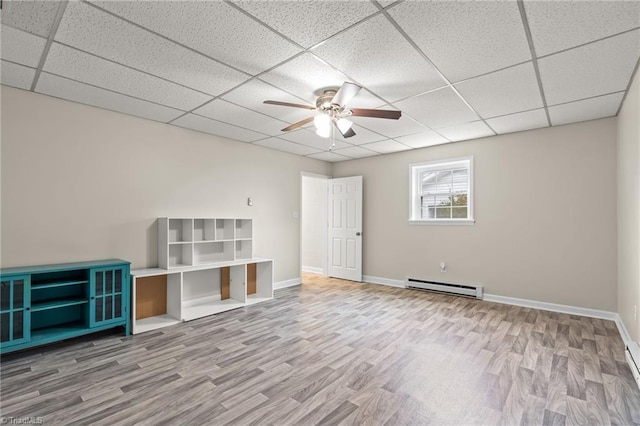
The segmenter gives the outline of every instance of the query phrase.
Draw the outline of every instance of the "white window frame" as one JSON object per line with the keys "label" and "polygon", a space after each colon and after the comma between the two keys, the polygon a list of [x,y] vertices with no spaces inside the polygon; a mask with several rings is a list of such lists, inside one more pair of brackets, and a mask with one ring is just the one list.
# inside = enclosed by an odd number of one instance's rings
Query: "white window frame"
{"label": "white window frame", "polygon": [[[472,225],[475,223],[473,207],[474,189],[473,156],[417,163],[413,163],[409,165],[410,184],[409,205],[409,225]],[[439,218],[437,219],[421,219],[421,209],[420,176],[423,171],[427,170],[432,171],[443,170],[463,167],[468,169],[469,183],[468,194],[467,198],[468,204],[468,218],[464,219]]]}

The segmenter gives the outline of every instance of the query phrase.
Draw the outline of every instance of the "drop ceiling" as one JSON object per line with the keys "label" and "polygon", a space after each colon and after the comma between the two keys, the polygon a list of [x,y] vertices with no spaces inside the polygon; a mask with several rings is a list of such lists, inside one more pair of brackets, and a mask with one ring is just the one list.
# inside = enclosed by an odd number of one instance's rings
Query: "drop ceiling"
{"label": "drop ceiling", "polygon": [[[465,140],[617,115],[640,57],[640,1],[303,1],[4,1],[1,16],[1,84],[228,138],[241,143],[247,143],[332,162],[396,152]],[[333,151],[329,152],[329,140],[316,136],[311,125],[289,133],[280,129],[307,117],[310,111],[262,104],[267,99],[297,103],[314,103],[319,88],[340,86],[346,80],[364,87],[348,106],[352,107],[398,109],[404,113],[399,121],[353,117],[356,136],[346,139],[338,135]]]}

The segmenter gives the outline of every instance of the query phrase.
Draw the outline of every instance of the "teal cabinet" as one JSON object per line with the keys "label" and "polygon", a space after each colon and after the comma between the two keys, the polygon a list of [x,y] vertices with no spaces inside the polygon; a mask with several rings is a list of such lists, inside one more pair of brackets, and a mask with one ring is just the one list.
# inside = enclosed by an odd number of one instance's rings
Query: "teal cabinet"
{"label": "teal cabinet", "polygon": [[117,259],[98,261],[1,269],[0,274],[0,328],[1,332],[0,353],[4,353],[70,338],[115,327],[124,327],[126,335],[130,334],[130,302],[129,287],[130,263]]}
{"label": "teal cabinet", "polygon": [[22,343],[30,339],[29,313],[30,307],[30,279],[29,275],[20,275],[16,276],[3,276],[0,282],[0,347],[8,347]]}

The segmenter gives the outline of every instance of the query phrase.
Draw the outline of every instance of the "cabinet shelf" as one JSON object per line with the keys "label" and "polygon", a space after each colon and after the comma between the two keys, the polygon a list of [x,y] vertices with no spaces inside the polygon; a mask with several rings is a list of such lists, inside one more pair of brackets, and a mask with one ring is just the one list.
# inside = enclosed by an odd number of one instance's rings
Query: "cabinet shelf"
{"label": "cabinet shelf", "polygon": [[58,337],[62,335],[71,335],[75,334],[80,331],[86,330],[86,323],[79,321],[74,322],[66,323],[50,327],[46,327],[34,330],[31,331],[31,341],[35,342],[43,340],[57,340]]}
{"label": "cabinet shelf", "polygon": [[50,309],[54,309],[81,304],[88,303],[88,299],[73,298],[68,299],[55,299],[37,303],[33,303],[31,307],[31,312],[36,312]]}
{"label": "cabinet shelf", "polygon": [[88,284],[88,280],[82,280],[80,281],[71,281],[57,282],[37,283],[33,283],[31,289],[36,290],[61,287],[76,285],[83,285]]}

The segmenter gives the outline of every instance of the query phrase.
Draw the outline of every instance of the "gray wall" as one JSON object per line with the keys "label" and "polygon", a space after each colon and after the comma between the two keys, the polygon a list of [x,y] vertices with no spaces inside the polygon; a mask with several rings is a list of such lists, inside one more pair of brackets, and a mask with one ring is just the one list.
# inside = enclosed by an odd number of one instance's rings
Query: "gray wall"
{"label": "gray wall", "polygon": [[636,72],[635,78],[618,117],[618,154],[617,161],[618,185],[618,311],[631,337],[636,341],[640,341],[640,321],[634,317],[634,306],[640,308],[640,73]]}
{"label": "gray wall", "polygon": [[[363,265],[364,275],[400,280],[408,276],[440,281],[484,284],[486,293],[612,311],[616,309],[616,118],[524,132],[339,163],[334,164],[334,177],[364,175],[364,244]],[[475,173],[475,226],[409,226],[409,163],[473,156]],[[448,272],[440,273],[440,261],[448,262]]]}
{"label": "gray wall", "polygon": [[[330,175],[330,164],[197,132],[2,86],[1,209],[1,258],[3,267],[118,257],[131,261],[134,268],[157,266],[157,217],[249,217],[254,219],[254,254],[275,259],[275,280],[280,281],[299,277],[300,222],[292,216],[300,207],[300,171]],[[253,197],[254,207],[247,207],[247,197]]]}
{"label": "gray wall", "polygon": [[302,178],[302,197],[301,220],[302,227],[301,258],[302,267],[322,269],[323,265],[322,261],[325,249],[323,242],[323,223],[326,224],[327,194],[327,179],[304,176]]}

